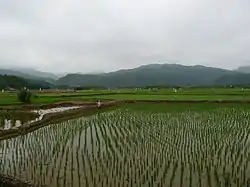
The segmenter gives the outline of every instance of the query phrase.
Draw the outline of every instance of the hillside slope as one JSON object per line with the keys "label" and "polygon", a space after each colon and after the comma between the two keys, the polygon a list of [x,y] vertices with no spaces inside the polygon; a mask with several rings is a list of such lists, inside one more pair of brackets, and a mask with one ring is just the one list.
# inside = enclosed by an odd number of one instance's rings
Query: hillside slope
{"label": "hillside slope", "polygon": [[216,80],[215,84],[218,85],[250,85],[250,74],[242,73],[236,73],[232,75],[227,75],[223,76],[217,80]]}
{"label": "hillside slope", "polygon": [[26,80],[22,78],[14,76],[0,75],[0,89],[4,89],[9,88],[19,89],[24,87],[28,84]]}
{"label": "hillside slope", "polygon": [[8,89],[6,88],[20,89],[24,87],[28,87],[30,89],[41,89],[39,88],[45,89],[52,88],[53,86],[53,85],[44,81],[28,79],[25,79],[20,77],[9,75],[1,75],[0,73],[0,89]]}
{"label": "hillside slope", "polygon": [[82,75],[78,74],[69,74],[59,79],[56,83],[59,85],[63,85],[78,86],[76,85],[85,86],[93,86],[116,87],[134,87],[154,85],[176,85],[180,86],[195,85],[212,85],[220,78],[224,76],[228,76],[236,74],[235,72],[227,70],[216,68],[201,66],[186,66],[175,64],[151,64],[132,69],[121,70],[114,72],[95,75],[89,74]]}
{"label": "hillside slope", "polygon": [[31,68],[15,68],[14,70],[26,75],[33,76],[31,77],[36,77],[41,79],[42,78],[47,79],[51,80],[49,79],[53,79],[55,80],[59,78],[58,76],[52,73],[39,71]]}
{"label": "hillside slope", "polygon": [[[38,71],[33,71],[32,73],[32,71],[28,73],[28,69],[20,71],[16,69],[12,70],[13,69],[0,69],[0,74],[3,75],[10,75],[20,77],[27,79],[30,79],[42,81],[46,81],[52,83],[56,82],[55,81],[55,79],[50,77],[51,76],[47,77],[46,76],[46,75],[50,75],[50,73],[44,73],[44,74]],[[44,76],[41,76],[42,75]]]}
{"label": "hillside slope", "polygon": [[240,66],[236,71],[238,72],[245,73],[250,73],[250,66]]}

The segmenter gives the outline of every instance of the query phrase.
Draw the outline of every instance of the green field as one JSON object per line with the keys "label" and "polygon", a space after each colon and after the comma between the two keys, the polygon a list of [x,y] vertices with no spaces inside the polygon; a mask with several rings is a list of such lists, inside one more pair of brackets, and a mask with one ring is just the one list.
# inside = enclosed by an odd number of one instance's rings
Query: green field
{"label": "green field", "polygon": [[41,186],[58,186],[65,187],[96,186],[123,187],[132,186],[147,187],[151,186],[162,187],[228,187],[250,186],[250,165],[249,161],[250,149],[250,141],[249,137],[250,129],[249,123],[250,119],[250,109],[248,105],[230,104],[225,105],[200,103],[196,104],[128,104],[119,107],[115,110],[102,113],[87,117],[70,120],[57,124],[53,124],[28,134],[0,142],[0,173],[14,177]]}
{"label": "green field", "polygon": [[[135,89],[113,90],[110,91],[106,90],[92,90],[88,91],[68,92],[56,92],[56,91],[48,93],[33,93],[32,104],[48,103],[52,103],[66,101],[80,101],[113,100],[176,100],[180,101],[185,100],[211,100],[209,101],[217,100],[221,100],[250,101],[250,90],[232,89],[221,89],[185,89],[179,90],[176,94],[172,89],[154,90],[133,90]],[[16,105],[21,104],[17,99],[16,93],[0,93],[0,105]]]}
{"label": "green field", "polygon": [[[196,103],[154,103],[142,102],[135,104],[123,104],[101,112],[95,113],[88,117],[81,117],[48,125],[37,130],[24,135],[0,141],[0,174],[5,175],[40,186],[52,187],[56,186],[65,187],[97,186],[122,187],[135,186],[146,187],[227,187],[250,186],[250,164],[249,160],[250,150],[250,128],[249,124],[250,118],[250,108],[246,101],[250,101],[250,90],[232,89],[181,89],[177,93],[172,90],[128,90],[97,90],[73,92],[63,92],[33,93],[32,104],[50,104],[65,101],[129,100],[148,101],[152,100],[169,101],[242,101],[247,103],[236,103],[219,104],[206,102]],[[10,106],[21,105],[16,98],[16,93],[0,93],[0,105]],[[5,117],[8,112],[1,110],[0,116]]]}

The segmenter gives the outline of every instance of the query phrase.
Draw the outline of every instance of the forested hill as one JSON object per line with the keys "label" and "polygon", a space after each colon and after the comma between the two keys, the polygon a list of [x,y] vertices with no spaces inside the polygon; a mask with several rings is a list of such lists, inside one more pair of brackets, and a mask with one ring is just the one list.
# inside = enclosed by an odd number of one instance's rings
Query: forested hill
{"label": "forested hill", "polygon": [[49,83],[44,81],[39,80],[25,79],[20,77],[9,75],[1,75],[0,73],[0,89],[10,89],[8,88],[16,89],[20,89],[24,87],[27,87],[31,89],[37,89],[41,88],[46,89],[51,88],[54,86]]}
{"label": "forested hill", "polygon": [[236,73],[232,75],[227,75],[223,76],[217,80],[216,84],[221,85],[246,85],[250,86],[250,74],[244,73]]}
{"label": "forested hill", "polygon": [[[39,77],[35,76],[37,73],[25,72],[20,72],[16,70],[6,70],[0,69],[0,74],[9,76],[1,76],[0,88],[9,87],[17,88],[24,85],[32,89],[47,88],[53,88],[57,87],[61,88],[76,87],[104,87],[108,88],[135,87],[158,86],[207,86],[240,85],[246,85],[250,86],[250,73],[242,72],[242,67],[234,71],[198,65],[194,66],[187,66],[175,64],[151,64],[132,69],[126,69],[108,73],[92,74],[69,74],[56,80],[54,79],[53,74],[44,72],[38,73]],[[46,75],[50,76],[47,79]]]}
{"label": "forested hill", "polygon": [[198,86],[221,85],[225,83],[230,84],[230,82],[239,84],[243,83],[246,84],[250,84],[250,77],[246,75],[245,76],[239,72],[216,68],[201,66],[200,65],[194,66],[186,66],[175,64],[152,64],[143,66],[133,69],[121,70],[114,72],[98,74],[83,74],[85,75],[77,74],[69,74],[59,79],[57,82],[58,85],[83,86],[89,86],[112,87],[135,87],[155,85],[167,85],[190,86],[188,85]]}
{"label": "forested hill", "polygon": [[0,74],[3,75],[10,75],[23,78],[26,79],[30,79],[40,81],[46,81],[52,83],[56,80],[56,76],[50,73],[42,72],[30,69],[0,69]]}

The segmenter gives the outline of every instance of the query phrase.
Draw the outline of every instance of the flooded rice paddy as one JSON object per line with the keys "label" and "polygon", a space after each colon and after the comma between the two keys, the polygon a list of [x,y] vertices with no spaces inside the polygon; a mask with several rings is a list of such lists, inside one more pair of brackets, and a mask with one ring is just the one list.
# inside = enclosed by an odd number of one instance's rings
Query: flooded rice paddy
{"label": "flooded rice paddy", "polygon": [[[45,115],[55,113],[67,111],[69,110],[81,108],[81,106],[74,106],[70,107],[61,107],[46,109],[34,110],[30,111],[30,113],[34,113],[38,115],[33,115],[32,117],[28,117],[24,118],[26,116],[20,116],[20,114],[17,116],[14,114],[10,116],[9,115],[5,117],[3,115],[0,119],[0,130],[9,130],[13,128],[18,128],[25,125],[28,125],[37,121],[38,121],[42,120]],[[35,116],[37,117],[34,117]]]}
{"label": "flooded rice paddy", "polygon": [[158,114],[138,112],[127,110],[118,110],[99,114],[86,118],[80,118],[66,121],[59,124],[53,124],[28,134],[0,142],[0,173],[31,182],[38,186],[79,187],[83,186],[98,187],[106,186],[113,187],[147,187],[152,186],[161,187],[210,187],[229,186],[236,187],[250,186],[250,135],[250,112],[245,110],[221,109],[208,112],[183,112]]}

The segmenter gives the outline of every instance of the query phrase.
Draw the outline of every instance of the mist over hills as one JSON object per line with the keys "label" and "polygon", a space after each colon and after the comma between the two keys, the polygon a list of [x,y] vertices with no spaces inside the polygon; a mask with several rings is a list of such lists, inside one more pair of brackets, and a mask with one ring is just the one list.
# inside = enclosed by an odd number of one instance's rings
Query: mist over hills
{"label": "mist over hills", "polygon": [[250,66],[240,66],[236,71],[243,73],[250,73]]}
{"label": "mist over hills", "polygon": [[[0,69],[0,74],[20,77],[23,83],[25,80],[28,85],[32,83],[33,87],[37,87],[41,86],[45,88],[66,87],[107,87],[111,88],[128,87],[160,86],[212,86],[235,85],[250,85],[250,74],[248,71],[247,67],[239,67],[236,71],[218,68],[202,66],[203,65],[187,66],[176,64],[150,64],[131,69],[124,69],[112,72],[105,73],[82,74],[78,73],[70,74],[60,77],[52,73],[38,71],[33,69]],[[0,79],[4,79],[2,75]]]}
{"label": "mist over hills", "polygon": [[69,74],[65,76],[58,79],[57,82],[58,85],[85,86],[117,87],[137,87],[158,85],[173,86],[201,86],[222,85],[226,83],[230,85],[230,81],[235,84],[239,85],[242,84],[250,84],[250,79],[249,75],[243,75],[237,71],[233,71],[229,70],[199,65],[191,66],[186,66],[178,64],[152,64],[148,65],[144,65],[133,69],[127,69],[119,70],[114,72],[98,74],[99,75],[87,74],[82,75],[80,74]]}
{"label": "mist over hills", "polygon": [[56,79],[53,78],[51,73],[42,72],[31,69],[23,69],[15,68],[17,69],[12,68],[14,69],[0,69],[0,88],[3,89],[10,87],[10,88],[19,89],[23,87],[28,87],[32,89],[37,89],[41,88],[43,89],[47,89],[55,87],[55,83]]}
{"label": "mist over hills", "polygon": [[55,81],[58,77],[55,75],[51,73],[43,72],[31,69],[23,69],[16,68],[12,69],[0,69],[0,74],[3,75],[11,75],[24,78],[29,79],[41,80],[51,82]]}
{"label": "mist over hills", "polygon": [[30,79],[26,79],[24,78],[11,75],[0,75],[0,89],[21,89],[25,87],[26,87],[30,89],[41,89],[39,88],[45,89],[49,89],[54,87],[55,86],[45,81]]}
{"label": "mist over hills", "polygon": [[15,68],[14,70],[18,72],[20,72],[27,75],[39,78],[42,79],[40,78],[51,79],[55,79],[55,80],[59,78],[60,76],[57,75],[53,73],[39,71],[31,68]]}

